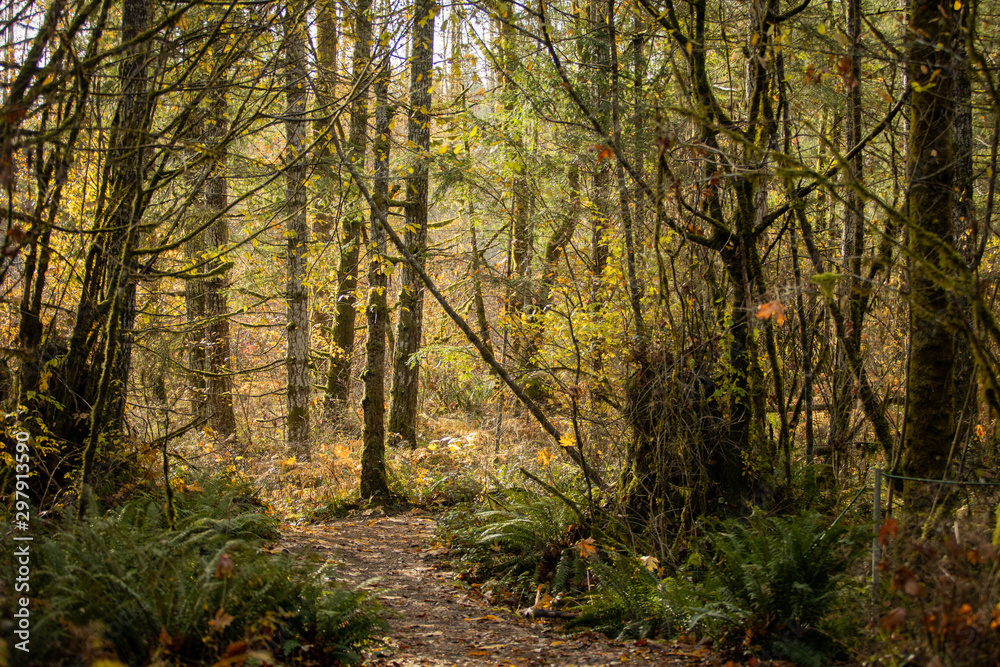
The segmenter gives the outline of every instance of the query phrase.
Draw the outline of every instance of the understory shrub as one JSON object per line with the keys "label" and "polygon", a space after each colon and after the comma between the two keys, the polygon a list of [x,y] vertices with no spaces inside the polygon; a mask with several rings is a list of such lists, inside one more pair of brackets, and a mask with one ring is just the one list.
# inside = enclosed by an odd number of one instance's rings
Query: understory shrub
{"label": "understory shrub", "polygon": [[885,588],[881,592],[882,609],[878,626],[879,637],[884,640],[880,650],[881,664],[899,664],[906,662],[933,665],[975,666],[1000,664],[1000,551],[990,540],[990,531],[972,521],[938,527],[925,538],[916,538],[906,534],[915,530],[911,525],[903,529],[898,539],[893,539],[899,529],[895,519],[889,519],[880,530],[880,540],[887,549],[880,567],[884,573]]}
{"label": "understory shrub", "polygon": [[212,663],[222,658],[255,656],[266,661],[303,660],[322,665],[358,661],[358,652],[384,625],[377,608],[364,593],[338,586],[324,569],[261,549],[263,542],[278,537],[276,521],[233,490],[219,485],[202,492],[188,492],[177,496],[177,530],[167,528],[159,498],[136,498],[104,516],[79,523],[68,519],[41,542],[32,582],[38,616],[33,618],[31,659],[36,664],[90,664],[91,659],[111,656],[128,664],[145,664],[158,658],[167,664]]}

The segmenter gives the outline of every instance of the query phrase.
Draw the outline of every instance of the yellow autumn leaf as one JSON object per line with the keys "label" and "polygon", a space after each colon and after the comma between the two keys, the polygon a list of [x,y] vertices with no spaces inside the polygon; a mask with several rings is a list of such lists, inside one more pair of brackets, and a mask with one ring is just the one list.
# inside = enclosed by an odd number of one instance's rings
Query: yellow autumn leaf
{"label": "yellow autumn leaf", "polygon": [[825,35],[826,33],[826,28],[825,24],[821,23],[817,26],[817,32],[821,35]]}
{"label": "yellow autumn leaf", "polygon": [[559,446],[568,448],[573,447],[576,445],[573,435],[567,432],[561,435],[559,442]]}
{"label": "yellow autumn leaf", "polygon": [[543,466],[548,466],[552,460],[552,456],[551,452],[547,449],[543,449],[538,452],[537,459],[538,463]]}

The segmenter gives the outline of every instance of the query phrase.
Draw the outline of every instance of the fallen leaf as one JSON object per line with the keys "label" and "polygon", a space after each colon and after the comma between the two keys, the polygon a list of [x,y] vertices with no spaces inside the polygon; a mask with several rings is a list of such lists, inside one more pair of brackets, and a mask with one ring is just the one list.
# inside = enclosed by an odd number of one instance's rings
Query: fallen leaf
{"label": "fallen leaf", "polygon": [[597,554],[594,538],[590,537],[585,539],[581,539],[577,545],[580,555],[588,559]]}
{"label": "fallen leaf", "polygon": [[883,547],[887,545],[891,538],[895,537],[898,533],[899,528],[898,521],[894,518],[888,518],[880,528],[878,538],[879,544]]}
{"label": "fallen leaf", "polygon": [[222,553],[219,557],[215,572],[216,578],[224,579],[233,576],[232,571],[234,567],[234,564],[230,555],[226,553]]}
{"label": "fallen leaf", "polygon": [[882,630],[886,632],[893,632],[904,625],[907,615],[906,611],[903,607],[898,607],[885,614],[879,621],[879,625]]}
{"label": "fallen leaf", "polygon": [[212,667],[229,667],[233,665],[243,665],[249,656],[248,650],[249,644],[245,641],[229,643],[223,656]]}
{"label": "fallen leaf", "polygon": [[208,621],[208,625],[214,630],[221,630],[230,625],[235,619],[232,615],[226,614],[224,608],[220,608],[216,613],[214,619]]}

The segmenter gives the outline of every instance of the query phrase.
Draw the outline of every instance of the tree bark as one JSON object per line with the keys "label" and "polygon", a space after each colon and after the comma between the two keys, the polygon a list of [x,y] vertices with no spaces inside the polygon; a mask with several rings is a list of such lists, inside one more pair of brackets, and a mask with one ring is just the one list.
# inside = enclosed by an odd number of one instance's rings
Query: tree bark
{"label": "tree bark", "polygon": [[291,452],[303,461],[310,458],[309,398],[310,394],[309,350],[310,336],[308,301],[308,293],[305,283],[306,266],[305,257],[309,240],[305,188],[306,170],[302,160],[305,147],[307,79],[305,54],[306,26],[302,15],[289,8],[284,20],[285,40],[285,83],[286,109],[284,118],[286,138],[285,160],[286,270],[287,342],[286,367],[286,442]]}
{"label": "tree bark", "polygon": [[[954,247],[953,220],[954,158],[952,142],[954,115],[954,64],[950,52],[936,45],[951,43],[952,5],[931,0],[913,0],[911,6],[911,42],[909,52],[909,71],[912,88],[909,154],[909,249],[912,261],[910,285],[911,317],[910,329],[911,353],[908,383],[909,408],[902,463],[904,474],[914,477],[939,479],[943,477],[955,430],[953,366],[954,360],[954,339],[949,326],[949,300],[947,288],[935,274],[955,275],[947,265],[947,250]],[[918,484],[908,482],[903,493],[915,509],[921,510],[927,501]]]}
{"label": "tree bark", "polygon": [[[129,44],[120,70],[121,92],[113,124],[113,132],[104,183],[109,195],[101,201],[98,214],[105,222],[106,233],[96,240],[91,252],[94,262],[98,261],[95,251],[107,269],[105,291],[110,305],[103,336],[103,352],[99,369],[99,379],[90,413],[90,430],[83,454],[78,511],[80,519],[87,513],[94,463],[99,441],[109,426],[122,427],[131,351],[131,327],[135,311],[135,282],[132,278],[135,244],[144,207],[143,174],[146,157],[145,142],[152,112],[152,102],[148,93],[148,44],[144,42],[132,43],[149,25],[151,9],[149,0],[125,0],[122,6],[122,43]],[[107,244],[106,250],[97,248],[102,242]]]}
{"label": "tree bark", "polygon": [[[208,413],[207,401],[206,358],[206,333],[204,324],[206,309],[205,284],[203,280],[197,278],[184,281],[186,316],[189,328],[184,342],[187,348],[188,380],[188,388],[190,411],[195,418],[205,417]],[[199,262],[205,250],[205,234],[199,233],[191,236],[184,244],[185,258],[192,263]],[[193,215],[189,223],[192,232],[204,222],[197,215]]]}
{"label": "tree bark", "polygon": [[[982,233],[978,226],[974,200],[972,101],[970,66],[968,55],[969,24],[971,8],[968,2],[963,2],[954,15],[952,46],[955,79],[954,85],[953,149],[955,169],[954,199],[952,223],[956,248],[967,264],[973,265]],[[971,435],[971,429],[978,419],[979,399],[974,357],[967,338],[968,332],[963,329],[955,333],[955,367],[954,374],[957,441],[962,442]],[[960,311],[967,312],[971,306],[964,297],[957,306]]]}
{"label": "tree bark", "polygon": [[[329,133],[333,131],[334,105],[337,98],[338,69],[340,38],[338,8],[339,0],[322,0],[317,3],[316,72],[315,86],[317,117],[313,129],[318,138],[313,152],[318,178],[317,196],[313,202],[314,212],[312,221],[313,245],[326,249],[331,244],[337,223],[338,202],[342,194],[341,181],[335,170],[335,153],[332,149]],[[332,339],[332,323],[337,304],[330,304],[330,286],[326,280],[317,280],[313,292],[313,304],[312,325],[318,339],[323,341],[323,350],[328,353]],[[329,372],[329,360],[318,365],[319,375],[324,382]],[[320,270],[325,272],[328,267],[324,264]]]}
{"label": "tree bark", "polygon": [[387,294],[388,280],[385,270],[386,236],[385,228],[388,223],[390,124],[394,110],[389,104],[388,92],[389,60],[386,58],[374,84],[376,103],[373,147],[375,167],[373,190],[373,205],[370,218],[371,240],[368,273],[368,307],[366,312],[367,332],[365,369],[362,376],[364,387],[362,406],[364,422],[362,438],[361,469],[359,490],[361,498],[386,497],[390,495],[387,482],[385,460],[385,405],[384,397],[385,333],[388,320]]}
{"label": "tree bark", "polygon": [[[232,393],[231,337],[227,295],[228,279],[225,272],[218,272],[222,260],[216,257],[206,264],[207,272],[215,274],[208,278],[204,287],[205,313],[208,319],[205,334],[207,369],[207,409],[210,425],[219,439],[224,440],[235,436],[236,426]],[[226,174],[228,150],[225,140],[228,130],[227,80],[223,79],[216,82],[209,96],[210,115],[206,129],[207,144],[212,147],[214,158],[210,164],[211,171],[206,182],[205,201],[207,213],[215,218],[206,231],[206,241],[210,252],[219,253],[229,244],[229,224],[226,214],[228,203],[228,179]],[[212,46],[218,60],[222,60],[225,46],[225,41]],[[233,39],[227,35],[224,40]]]}
{"label": "tree bark", "polygon": [[[437,10],[436,0],[414,0],[410,89],[410,111],[407,135],[418,155],[405,182],[405,244],[410,251],[422,264],[427,242],[428,164],[425,156],[430,146],[433,63],[434,18]],[[417,273],[407,264],[402,269],[395,343],[388,426],[389,434],[415,448],[420,364],[415,356],[421,344],[424,289]]]}
{"label": "tree bark", "polygon": [[[348,214],[344,217],[340,245],[340,260],[337,273],[338,282],[336,312],[332,336],[324,406],[324,418],[329,423],[336,421],[345,410],[350,390],[350,372],[353,360],[356,316],[355,290],[357,286],[358,262],[364,214],[362,198],[356,186],[349,190]],[[349,136],[348,159],[355,163],[359,173],[364,173],[366,156],[368,112],[368,79],[370,72],[371,0],[358,0],[355,9],[355,29],[352,70],[352,87],[356,97],[352,100]]]}

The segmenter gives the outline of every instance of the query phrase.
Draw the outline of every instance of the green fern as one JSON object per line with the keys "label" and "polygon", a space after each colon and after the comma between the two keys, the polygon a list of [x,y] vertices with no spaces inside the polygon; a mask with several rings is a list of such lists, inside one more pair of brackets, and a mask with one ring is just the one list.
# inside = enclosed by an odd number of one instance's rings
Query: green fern
{"label": "green fern", "polygon": [[494,579],[526,598],[534,595],[535,586],[550,576],[562,583],[577,581],[568,571],[560,572],[560,568],[570,567],[579,572],[580,564],[573,564],[568,547],[578,539],[576,514],[559,498],[552,496],[540,496],[523,489],[514,489],[502,493],[494,493],[489,498],[490,508],[476,511],[454,510],[443,520],[442,529],[450,539],[453,553],[475,571],[477,577]]}
{"label": "green fern", "polygon": [[171,653],[189,662],[213,662],[228,643],[247,638],[291,652],[312,646],[306,656],[323,664],[358,661],[358,649],[385,627],[377,606],[362,592],[338,588],[327,572],[281,555],[271,555],[260,550],[262,539],[276,534],[276,520],[222,495],[206,494],[205,499],[190,499],[186,507],[179,506],[177,530],[168,530],[155,499],[134,500],[112,513],[85,523],[69,523],[41,544],[37,583],[43,611],[35,620],[33,636],[39,637],[39,652],[31,657],[40,664],[56,662],[72,628],[89,626],[125,663],[144,664],[161,648],[162,632],[170,636]]}
{"label": "green fern", "polygon": [[866,545],[866,538],[861,531],[851,531],[836,523],[829,527],[827,519],[815,512],[788,518],[753,516],[748,524],[732,521],[721,523],[717,530],[708,533],[707,542],[714,555],[706,583],[706,590],[712,592],[701,609],[692,614],[691,625],[714,634],[736,634],[745,643],[758,643],[785,657],[801,659],[812,650],[826,651],[832,647],[829,639],[821,630],[821,624],[841,595],[848,580],[845,574],[848,566]]}
{"label": "green fern", "polygon": [[685,580],[672,578],[662,579],[638,560],[629,556],[617,555],[611,564],[595,561],[590,564],[599,590],[571,625],[588,627],[620,639],[635,639],[659,636],[670,636],[685,626],[690,610],[698,605],[699,599]]}

